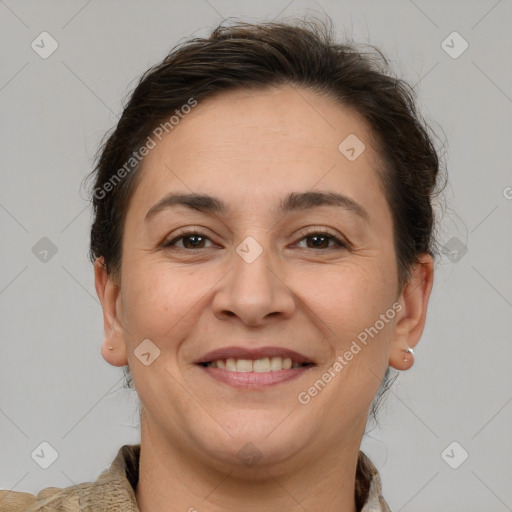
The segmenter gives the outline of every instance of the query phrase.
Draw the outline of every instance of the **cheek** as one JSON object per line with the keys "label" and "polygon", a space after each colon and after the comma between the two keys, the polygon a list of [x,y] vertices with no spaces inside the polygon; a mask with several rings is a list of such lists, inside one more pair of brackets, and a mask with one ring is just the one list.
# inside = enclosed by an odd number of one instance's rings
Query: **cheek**
{"label": "cheek", "polygon": [[318,271],[308,279],[310,286],[309,299],[323,303],[325,313],[330,311],[334,321],[339,323],[343,320],[345,326],[358,325],[372,320],[382,312],[382,307],[386,308],[392,294],[391,280],[387,278],[386,274],[389,270],[379,263],[378,258],[371,257],[351,260],[335,267],[328,268],[323,274]]}
{"label": "cheek", "polygon": [[389,268],[373,258],[367,258],[364,263],[348,262],[336,269],[330,269],[324,274],[316,275],[315,279],[308,277],[305,281],[316,286],[310,288],[315,292],[307,296],[312,309],[327,327],[326,333],[334,357],[346,354],[347,369],[344,373],[360,372],[364,368],[373,368],[377,374],[387,365],[389,345],[393,335],[395,312],[392,307],[394,299],[394,283],[389,276]]}
{"label": "cheek", "polygon": [[124,315],[130,343],[133,347],[143,339],[148,338],[152,340],[160,347],[167,347],[172,352],[179,347],[182,340],[197,327],[200,318],[211,299],[208,291],[212,289],[221,276],[205,268],[201,270],[193,270],[189,267],[174,265],[168,262],[163,262],[157,258],[146,257],[145,261],[141,258],[136,265],[126,262],[125,268],[127,277],[122,287],[122,295],[124,299]]}
{"label": "cheek", "polygon": [[388,365],[390,345],[393,335],[396,312],[392,307],[394,300],[392,282],[381,269],[389,271],[388,267],[383,267],[373,258],[370,265],[368,260],[366,265],[347,264],[343,271],[331,274],[328,285],[331,292],[325,297],[322,320],[329,328],[330,343],[334,360],[327,371],[335,375],[330,393],[325,395],[325,400],[334,401],[335,405],[331,404],[335,417],[346,413],[346,408],[362,413],[371,403],[380,385],[380,381]]}
{"label": "cheek", "polygon": [[121,288],[123,301],[123,317],[131,334],[157,339],[177,322],[177,317],[182,316],[182,310],[188,306],[179,275],[174,279],[169,278],[169,272],[164,272],[155,265],[147,264],[132,265],[127,260],[124,267],[124,274]]}

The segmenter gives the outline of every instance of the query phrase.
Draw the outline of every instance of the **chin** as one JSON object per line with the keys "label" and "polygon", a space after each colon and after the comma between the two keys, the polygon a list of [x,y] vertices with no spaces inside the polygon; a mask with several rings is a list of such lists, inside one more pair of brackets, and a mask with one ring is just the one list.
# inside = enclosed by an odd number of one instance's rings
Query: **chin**
{"label": "chin", "polygon": [[211,425],[200,432],[195,444],[199,447],[200,455],[208,459],[207,464],[226,472],[231,472],[235,471],[238,476],[250,479],[269,478],[269,473],[276,474],[285,470],[287,466],[292,464],[296,454],[304,451],[310,443],[307,433],[308,429],[303,421],[301,426],[285,415],[276,416],[272,415],[262,418],[260,413],[258,419],[254,418],[256,412],[241,420],[240,415],[235,416],[232,421],[226,423],[225,429],[212,420],[215,425]]}

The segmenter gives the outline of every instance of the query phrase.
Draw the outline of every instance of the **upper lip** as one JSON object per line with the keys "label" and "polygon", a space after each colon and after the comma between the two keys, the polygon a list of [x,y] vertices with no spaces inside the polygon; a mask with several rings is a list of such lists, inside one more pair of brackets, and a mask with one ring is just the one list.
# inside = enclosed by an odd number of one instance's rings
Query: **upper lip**
{"label": "upper lip", "polygon": [[198,364],[210,362],[217,360],[230,358],[237,359],[243,359],[254,360],[274,357],[289,358],[294,362],[301,364],[308,363],[315,363],[304,355],[292,350],[282,347],[268,346],[257,348],[247,348],[236,346],[230,346],[211,351],[205,354],[194,363]]}

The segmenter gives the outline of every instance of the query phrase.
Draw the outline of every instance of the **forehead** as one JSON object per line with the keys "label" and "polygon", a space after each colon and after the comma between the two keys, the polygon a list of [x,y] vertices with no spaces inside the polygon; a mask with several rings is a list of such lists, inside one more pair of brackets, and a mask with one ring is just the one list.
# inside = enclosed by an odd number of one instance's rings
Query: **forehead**
{"label": "forehead", "polygon": [[[202,193],[228,198],[228,206],[246,207],[251,204],[269,205],[269,197],[283,197],[291,191],[303,191],[318,188],[333,190],[356,198],[378,208],[383,198],[378,170],[378,158],[372,133],[360,116],[331,99],[307,89],[289,86],[260,90],[240,90],[225,92],[201,101],[167,133],[145,157],[141,171],[142,175],[135,193],[137,200],[132,203],[136,209],[141,205],[150,207],[170,191]],[[355,159],[347,157],[346,148],[360,152]]]}

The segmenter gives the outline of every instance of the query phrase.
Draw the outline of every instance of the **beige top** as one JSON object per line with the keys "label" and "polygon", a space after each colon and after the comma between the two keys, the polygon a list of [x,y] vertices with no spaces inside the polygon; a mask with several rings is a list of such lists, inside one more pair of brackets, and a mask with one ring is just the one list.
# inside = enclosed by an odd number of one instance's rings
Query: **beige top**
{"label": "beige top", "polygon": [[[135,492],[138,481],[140,449],[140,444],[135,445],[123,445],[119,450],[109,469],[102,472],[95,482],[88,482],[65,488],[48,487],[42,490],[36,495],[24,492],[0,490],[0,512],[48,512],[52,511],[63,512],[139,512],[136,501]],[[381,481],[377,470],[368,457],[360,450],[357,465],[355,495],[358,512],[391,512],[381,493]]]}

